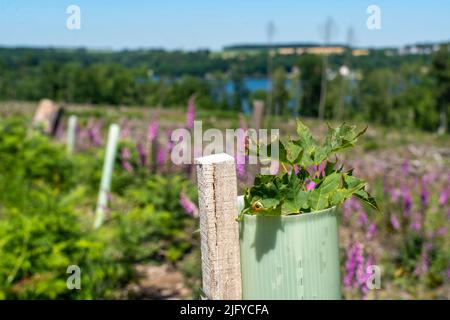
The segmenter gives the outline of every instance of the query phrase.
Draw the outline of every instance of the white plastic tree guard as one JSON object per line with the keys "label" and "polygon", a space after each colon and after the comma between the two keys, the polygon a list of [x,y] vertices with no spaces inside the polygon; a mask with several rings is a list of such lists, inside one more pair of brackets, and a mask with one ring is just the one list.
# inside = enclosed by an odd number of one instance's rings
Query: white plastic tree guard
{"label": "white plastic tree guard", "polygon": [[116,156],[117,146],[119,138],[120,129],[117,124],[111,124],[109,128],[108,139],[105,158],[103,168],[101,181],[99,193],[96,210],[96,217],[94,227],[97,228],[101,226],[104,220],[105,212],[105,208],[107,208],[108,200],[108,193],[110,192],[112,172]]}
{"label": "white plastic tree guard", "polygon": [[67,150],[70,155],[74,152],[76,143],[76,130],[77,118],[75,115],[71,115],[68,120],[67,142]]}

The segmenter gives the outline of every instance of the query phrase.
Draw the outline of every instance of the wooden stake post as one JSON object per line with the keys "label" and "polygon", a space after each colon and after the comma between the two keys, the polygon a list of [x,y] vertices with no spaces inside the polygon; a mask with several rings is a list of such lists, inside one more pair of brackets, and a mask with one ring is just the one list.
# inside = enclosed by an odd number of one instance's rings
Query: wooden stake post
{"label": "wooden stake post", "polygon": [[255,100],[253,103],[253,110],[252,119],[251,121],[252,129],[258,130],[262,128],[264,117],[264,102],[260,100]]}
{"label": "wooden stake post", "polygon": [[223,153],[202,157],[196,159],[198,183],[200,220],[203,290],[208,299],[215,300],[238,300],[242,298],[239,236],[239,225],[235,219],[237,215],[237,183],[234,157]]}
{"label": "wooden stake post", "polygon": [[50,135],[55,135],[60,120],[62,116],[63,111],[62,107],[57,104],[51,100],[47,99],[42,99],[39,104],[33,119],[33,126],[37,127],[41,126],[44,133]]}

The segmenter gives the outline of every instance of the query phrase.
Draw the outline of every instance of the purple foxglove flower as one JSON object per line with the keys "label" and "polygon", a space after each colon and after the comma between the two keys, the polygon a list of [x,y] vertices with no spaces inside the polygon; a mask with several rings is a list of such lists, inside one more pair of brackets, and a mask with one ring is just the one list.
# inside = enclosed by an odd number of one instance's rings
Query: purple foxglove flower
{"label": "purple foxglove flower", "polygon": [[295,174],[298,174],[300,171],[299,167],[297,166],[299,165],[295,165],[293,166]]}
{"label": "purple foxglove flower", "polygon": [[122,161],[122,165],[123,169],[124,169],[129,172],[132,172],[133,170],[133,168],[131,164],[127,161]]}
{"label": "purple foxglove flower", "polygon": [[131,159],[131,155],[128,149],[129,148],[123,147],[121,151],[121,162],[123,169],[124,169],[129,172],[133,172],[133,168],[129,161]]}
{"label": "purple foxglove flower", "polygon": [[403,197],[404,206],[404,210],[403,215],[407,218],[410,214],[412,208],[413,202],[413,200],[410,191],[404,183],[401,188],[402,197]]}
{"label": "purple foxglove flower", "polygon": [[396,216],[397,215],[392,214],[390,219],[392,227],[396,230],[399,230],[400,228],[400,224]]}
{"label": "purple foxglove flower", "polygon": [[354,211],[361,211],[362,209],[361,203],[354,198],[350,198],[352,199],[351,205],[352,203],[352,207]]}
{"label": "purple foxglove flower", "polygon": [[246,142],[246,134],[242,129],[238,129],[237,144],[236,151],[236,155],[235,157],[237,164],[245,164],[246,162],[245,146]]}
{"label": "purple foxglove flower", "polygon": [[172,141],[171,138],[173,130],[171,129],[167,129],[166,133],[168,138],[168,140],[167,149],[169,153],[172,151],[174,146],[175,146],[175,142]]}
{"label": "purple foxglove flower", "polygon": [[100,121],[98,121],[92,129],[92,141],[95,146],[100,146],[104,143],[103,142],[101,134],[103,123]]}
{"label": "purple foxglove flower", "polygon": [[448,189],[441,191],[439,198],[439,205],[444,206],[448,201],[450,197],[450,188],[446,188]]}
{"label": "purple foxglove flower", "polygon": [[366,236],[367,239],[369,240],[373,239],[376,235],[377,232],[377,228],[375,223],[372,223],[368,228]]}
{"label": "purple foxglove flower", "polygon": [[189,100],[188,105],[187,116],[186,114],[187,120],[187,127],[188,129],[192,129],[194,127],[195,111],[195,96],[192,96]]}
{"label": "purple foxglove flower", "polygon": [[409,171],[410,167],[409,160],[405,160],[401,166],[401,169],[402,173],[405,177],[409,175]]}
{"label": "purple foxglove flower", "polygon": [[398,189],[396,189],[392,188],[394,189],[390,189],[391,201],[393,202],[397,202],[399,197],[400,193]]}
{"label": "purple foxglove flower", "polygon": [[94,141],[96,145],[97,146],[101,146],[103,144],[103,140],[101,135],[101,131],[99,130],[97,130],[95,136]]}
{"label": "purple foxglove flower", "polygon": [[429,194],[427,188],[426,183],[424,179],[422,179],[421,188],[420,199],[421,197],[421,202],[423,206],[427,206],[429,202]]}
{"label": "purple foxglove flower", "polygon": [[354,251],[354,247],[351,242],[347,247],[346,251],[346,255],[347,257],[345,265],[345,274],[343,282],[344,286],[347,288],[351,287],[354,275],[354,273],[356,265]]}
{"label": "purple foxglove flower", "polygon": [[87,129],[84,128],[80,130],[77,141],[80,147],[85,150],[86,149],[89,147],[88,138],[88,133]]}
{"label": "purple foxglove flower", "polygon": [[149,125],[147,131],[147,139],[148,143],[151,143],[157,136],[158,131],[159,127],[159,123],[157,119],[153,119]]}
{"label": "purple foxglove flower", "polygon": [[431,184],[436,181],[436,180],[438,176],[439,175],[435,172],[430,172],[432,173],[429,173],[423,176],[423,182],[425,182],[427,184]]}
{"label": "purple foxglove flower", "polygon": [[305,181],[306,189],[308,191],[312,190],[316,187],[316,183],[313,181],[307,178]]}
{"label": "purple foxglove flower", "polygon": [[247,173],[246,171],[246,167],[247,157],[245,153],[246,135],[246,131],[245,131],[241,128],[237,130],[237,142],[236,155],[235,157],[237,174],[239,178],[245,178]]}
{"label": "purple foxglove flower", "polygon": [[240,178],[242,179],[246,177],[246,168],[245,164],[242,164],[236,163],[236,171],[238,178]]}
{"label": "purple foxglove flower", "polygon": [[141,166],[145,166],[146,164],[146,154],[145,149],[142,143],[138,142],[136,145],[136,149],[138,153]]}
{"label": "purple foxglove flower", "polygon": [[412,217],[410,227],[413,231],[418,232],[422,229],[421,218],[421,217],[420,213],[415,213]]}
{"label": "purple foxglove flower", "polygon": [[448,230],[446,227],[441,227],[436,231],[436,235],[439,236],[441,236],[442,237],[446,235]]}
{"label": "purple foxglove flower", "polygon": [[352,199],[347,199],[343,204],[343,213],[344,221],[347,222],[349,220],[351,212],[351,203]]}
{"label": "purple foxglove flower", "polygon": [[417,232],[421,230],[421,223],[419,221],[415,221],[411,223],[411,228],[412,230]]}
{"label": "purple foxglove flower", "polygon": [[131,154],[128,148],[127,147],[123,147],[121,151],[121,155],[122,159],[127,160],[131,159]]}
{"label": "purple foxglove flower", "polygon": [[370,266],[374,265],[375,261],[375,260],[371,254],[367,259],[363,269],[364,273],[363,279],[361,279],[361,290],[363,294],[363,297],[362,297],[364,300],[367,299],[367,296],[369,289],[367,286],[367,282],[371,274],[367,271]]}
{"label": "purple foxglove flower", "polygon": [[423,248],[420,260],[413,273],[417,276],[420,276],[428,272],[429,264],[429,260],[428,251],[425,249],[427,248]]}
{"label": "purple foxglove flower", "polygon": [[157,151],[156,161],[157,165],[162,166],[165,164],[166,156],[165,152],[166,150],[164,148],[160,147]]}
{"label": "purple foxglove flower", "polygon": [[355,246],[356,246],[356,259],[355,259],[358,264],[360,264],[364,262],[363,251],[364,247],[362,243],[358,242],[357,242]]}
{"label": "purple foxglove flower", "polygon": [[366,287],[365,286],[365,284],[368,278],[368,274],[366,272],[364,260],[364,258],[361,252],[361,261],[358,265],[356,272],[356,283],[362,288]]}
{"label": "purple foxglove flower", "polygon": [[359,215],[358,222],[360,225],[364,226],[368,224],[369,222],[367,215],[364,211],[361,211]]}
{"label": "purple foxglove flower", "polygon": [[129,124],[128,126],[128,121],[124,121],[126,122],[122,125],[122,129],[120,131],[120,139],[130,139],[131,137],[131,132]]}
{"label": "purple foxglove flower", "polygon": [[86,135],[89,141],[89,143],[92,147],[93,143],[93,135],[94,121],[91,117],[88,121],[86,128]]}
{"label": "purple foxglove flower", "polygon": [[346,273],[344,279],[344,287],[350,287],[354,284],[358,284],[361,279],[363,271],[364,265],[363,246],[360,242],[355,242],[352,246],[351,243],[347,249],[347,259],[345,267]]}
{"label": "purple foxglove flower", "polygon": [[180,204],[183,208],[187,214],[191,215],[193,217],[197,217],[198,215],[198,210],[195,204],[188,198],[184,192],[183,191],[180,195]]}
{"label": "purple foxglove flower", "polygon": [[99,136],[99,128],[98,126],[93,119],[89,119],[88,122],[86,130],[87,130],[87,137],[89,140],[89,144],[92,146],[96,146],[100,145],[98,143],[100,139]]}

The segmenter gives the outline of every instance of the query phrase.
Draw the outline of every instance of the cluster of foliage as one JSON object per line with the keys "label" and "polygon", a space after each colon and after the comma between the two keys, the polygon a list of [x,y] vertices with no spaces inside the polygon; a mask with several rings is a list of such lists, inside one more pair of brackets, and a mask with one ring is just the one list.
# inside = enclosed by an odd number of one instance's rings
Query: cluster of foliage
{"label": "cluster of foliage", "polygon": [[[424,163],[418,168],[413,166],[408,159],[388,169],[380,163],[362,162],[357,172],[370,172],[375,179],[371,181],[377,198],[383,199],[383,215],[369,216],[368,212],[353,197],[344,204],[342,212],[343,227],[349,231],[341,240],[344,263],[342,270],[345,297],[349,299],[369,298],[412,299],[448,299],[448,284],[450,284],[450,242],[450,184],[448,168],[440,168],[434,164],[429,166]],[[364,272],[370,264],[383,267],[382,290],[369,290],[366,282],[368,274]]]}
{"label": "cluster of foliage", "polygon": [[[83,221],[76,209],[76,205],[81,199],[82,193],[80,189],[75,187],[75,165],[67,156],[64,148],[50,144],[47,138],[36,132],[28,132],[24,122],[19,119],[8,120],[0,123],[0,198],[0,284],[0,298],[90,298],[102,296],[110,297],[126,276],[129,270],[122,265],[114,263],[110,256],[105,250],[105,244],[83,228]],[[69,265],[78,265],[82,270],[82,281],[86,286],[80,291],[69,291],[66,285],[66,270]]]}
{"label": "cluster of foliage", "polygon": [[[245,207],[241,214],[260,215],[290,215],[318,211],[337,206],[353,196],[358,198],[375,209],[380,210],[375,200],[365,189],[366,182],[352,175],[352,170],[343,171],[343,167],[337,168],[337,159],[334,163],[329,160],[330,156],[342,150],[353,147],[358,137],[366,131],[356,132],[355,127],[344,124],[336,128],[329,127],[328,133],[323,144],[319,144],[312,136],[310,131],[302,122],[298,121],[297,126],[298,138],[283,142],[279,140],[273,142],[267,146],[267,154],[275,161],[279,161],[285,172],[275,175],[260,175],[256,177],[254,185],[246,190],[244,198]],[[276,156],[270,154],[273,143],[277,144],[278,152]]]}
{"label": "cluster of foliage", "polygon": [[[267,99],[265,90],[250,90],[245,83],[246,77],[265,77],[267,73],[267,52],[251,55],[241,54],[231,58],[206,51],[189,52],[154,50],[144,50],[113,52],[95,52],[83,50],[27,49],[12,49],[0,48],[0,99],[37,100],[46,97],[67,102],[124,105],[179,106],[185,103],[191,95],[196,93],[199,108],[241,111],[253,99]],[[344,55],[329,56],[328,86],[325,113],[326,118],[354,118],[400,127],[414,127],[431,131],[444,126],[440,121],[448,114],[449,52],[447,46],[441,45],[440,51],[433,54],[409,55],[387,55],[384,50],[371,50],[368,56],[352,56],[349,48]],[[285,115],[317,116],[324,64],[320,56],[306,54],[299,56],[274,55],[273,60],[271,107],[270,114]],[[345,64],[352,72],[348,75],[343,75],[338,71]],[[448,115],[446,126],[450,128]]]}
{"label": "cluster of foliage", "polygon": [[[36,130],[31,129],[23,118],[7,118],[0,123],[0,298],[77,299],[121,298],[125,286],[137,278],[133,265],[137,263],[158,263],[164,260],[179,264],[195,247],[193,232],[196,228],[196,221],[184,213],[179,200],[179,194],[183,190],[191,197],[195,196],[186,179],[179,176],[165,177],[142,173],[139,179],[127,179],[128,172],[117,170],[112,181],[134,181],[125,188],[115,184],[111,194],[112,209],[105,224],[98,230],[93,230],[93,213],[98,189],[103,151],[97,149],[83,154],[68,155],[65,146],[53,142]],[[66,269],[71,265],[77,265],[81,271],[81,290],[69,290],[66,284],[69,275]]]}

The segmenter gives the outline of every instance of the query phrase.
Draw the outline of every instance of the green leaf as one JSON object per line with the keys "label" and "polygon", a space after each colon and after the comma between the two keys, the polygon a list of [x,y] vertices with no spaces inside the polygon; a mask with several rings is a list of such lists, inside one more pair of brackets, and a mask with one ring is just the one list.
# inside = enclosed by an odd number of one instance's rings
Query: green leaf
{"label": "green leaf", "polygon": [[341,175],[335,172],[330,175],[324,178],[320,184],[312,191],[309,197],[309,202],[311,209],[316,210],[321,210],[327,208],[329,205],[329,201],[330,195],[338,189],[340,185],[341,181]]}
{"label": "green leaf", "polygon": [[297,140],[292,140],[292,143],[298,147],[302,150],[302,157],[298,158],[294,163],[302,166],[307,167],[314,164],[314,155],[318,147],[317,143],[312,136],[310,131],[308,127],[304,125],[301,121],[297,120],[297,133],[299,137]]}
{"label": "green leaf", "polygon": [[369,193],[364,190],[359,190],[359,191],[355,193],[355,196],[361,200],[362,203],[372,208],[378,212],[381,212],[381,210],[375,198],[369,194]]}
{"label": "green leaf", "polygon": [[309,193],[302,190],[302,181],[294,174],[289,175],[285,173],[285,175],[289,180],[284,200],[281,206],[281,214],[289,214],[300,213],[301,208],[308,208],[308,201]]}
{"label": "green leaf", "polygon": [[299,141],[303,144],[302,145],[306,147],[311,146],[315,144],[315,140],[314,140],[310,131],[308,127],[305,125],[299,120],[297,120],[297,133],[299,137]]}
{"label": "green leaf", "polygon": [[303,148],[302,148],[291,141],[288,142],[283,145],[286,151],[286,157],[287,161],[291,164],[295,164],[297,160],[298,162],[299,157],[301,158],[303,152]]}
{"label": "green leaf", "polygon": [[[266,146],[259,146],[259,154],[265,151],[268,157],[279,161],[292,167],[296,166],[300,170],[296,175],[292,172],[272,176],[268,175],[260,175],[256,177],[254,185],[245,191],[245,207],[241,214],[276,215],[282,215],[297,214],[321,210],[342,204],[345,200],[350,198],[354,195],[364,203],[379,211],[379,207],[374,198],[364,190],[366,182],[354,176],[352,170],[343,173],[343,166],[336,168],[337,158],[335,162],[329,161],[330,155],[340,151],[354,146],[357,140],[367,129],[357,132],[356,127],[343,124],[335,128],[328,126],[328,133],[323,143],[319,144],[313,137],[308,127],[301,122],[297,120],[297,129],[298,139],[289,139],[286,143],[276,139]],[[311,177],[307,169],[310,165],[319,165],[325,161],[325,178]],[[312,190],[306,191],[306,179],[314,181],[317,186]],[[271,152],[272,146],[278,147],[279,151],[277,159]]]}

